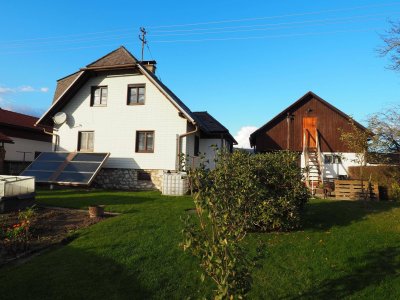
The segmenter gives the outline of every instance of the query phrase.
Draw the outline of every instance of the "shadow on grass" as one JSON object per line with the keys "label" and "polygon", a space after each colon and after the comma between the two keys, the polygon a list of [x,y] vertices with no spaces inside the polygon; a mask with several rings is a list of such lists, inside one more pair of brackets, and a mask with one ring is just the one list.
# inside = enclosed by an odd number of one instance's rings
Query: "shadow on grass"
{"label": "shadow on grass", "polygon": [[145,288],[139,283],[137,270],[121,265],[113,260],[92,251],[88,251],[68,245],[60,249],[37,258],[33,261],[12,269],[2,270],[0,277],[2,284],[2,299],[38,299],[147,299],[152,298],[152,291]]}
{"label": "shadow on grass", "polygon": [[349,259],[348,264],[350,266],[357,264],[349,273],[338,278],[325,280],[320,284],[304,294],[300,297],[296,296],[294,299],[341,299],[352,295],[365,289],[370,286],[376,286],[392,277],[393,278],[398,277],[400,270],[400,249],[396,247],[391,247],[383,249],[369,252],[365,255],[366,256]]}
{"label": "shadow on grass", "polygon": [[391,210],[395,208],[400,208],[400,204],[391,202],[352,201],[338,201],[325,201],[309,203],[306,208],[305,217],[302,229],[321,230],[327,230],[334,226],[347,226],[354,222],[358,222],[361,221],[371,214],[376,214]]}

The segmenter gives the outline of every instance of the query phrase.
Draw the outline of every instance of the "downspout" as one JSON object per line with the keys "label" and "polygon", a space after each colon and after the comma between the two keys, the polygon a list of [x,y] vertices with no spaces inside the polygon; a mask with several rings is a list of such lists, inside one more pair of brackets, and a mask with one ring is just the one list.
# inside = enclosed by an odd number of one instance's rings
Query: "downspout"
{"label": "downspout", "polygon": [[180,170],[182,166],[180,162],[181,152],[181,144],[182,138],[186,137],[193,134],[197,133],[199,128],[197,127],[199,126],[195,125],[195,130],[182,134],[178,136],[178,169]]}
{"label": "downspout", "polygon": [[[42,128],[44,133],[55,137],[55,141],[54,150],[52,151],[56,152],[58,150],[59,142],[60,138],[59,135],[53,132],[50,132],[46,131],[46,129],[40,126],[38,127],[41,127]],[[39,126],[36,124],[35,124],[35,126]]]}

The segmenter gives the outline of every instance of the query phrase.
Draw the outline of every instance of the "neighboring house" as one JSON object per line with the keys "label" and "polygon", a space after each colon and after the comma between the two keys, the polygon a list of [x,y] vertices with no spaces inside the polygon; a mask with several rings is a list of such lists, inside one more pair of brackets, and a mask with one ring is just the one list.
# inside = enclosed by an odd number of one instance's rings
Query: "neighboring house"
{"label": "neighboring house", "polygon": [[[37,123],[37,125],[54,126],[54,133],[59,137],[53,140],[58,151],[109,152],[110,157],[95,180],[95,185],[110,188],[128,189],[155,188],[161,189],[163,171],[178,171],[180,167],[180,156],[190,156],[189,164],[198,164],[198,153],[204,153],[210,159],[213,152],[211,145],[231,149],[236,142],[227,129],[206,112],[193,112],[168,88],[155,76],[155,61],[138,61],[125,47],[121,47],[72,74],[57,81],[53,104]],[[66,122],[60,125],[54,125],[52,118],[59,112],[63,112],[67,115]]]}
{"label": "neighboring house", "polygon": [[[309,182],[316,184],[322,181],[340,177],[344,177],[348,175],[348,167],[358,165],[356,161],[356,153],[352,152],[340,139],[341,134],[339,128],[345,131],[351,131],[350,117],[335,107],[312,92],[308,92],[302,97],[280,113],[267,123],[250,135],[250,143],[256,152],[266,152],[284,150],[295,151],[301,153],[301,168],[308,167],[309,171],[306,175]],[[355,122],[356,126],[363,130],[368,130],[360,124]]]}
{"label": "neighboring house", "polygon": [[[24,169],[28,163],[34,160],[40,152],[51,151],[52,147],[52,138],[51,134],[46,134],[42,128],[36,127],[34,125],[39,119],[31,116],[6,110],[0,108],[0,143],[2,143],[5,151],[4,164],[2,172],[7,174],[16,175]],[[51,127],[45,127],[50,133],[51,131]]]}

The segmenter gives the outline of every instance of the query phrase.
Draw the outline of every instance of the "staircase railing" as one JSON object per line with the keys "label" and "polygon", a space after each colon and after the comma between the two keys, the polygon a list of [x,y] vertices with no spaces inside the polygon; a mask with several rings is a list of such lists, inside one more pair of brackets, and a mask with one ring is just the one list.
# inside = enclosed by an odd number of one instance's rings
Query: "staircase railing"
{"label": "staircase railing", "polygon": [[307,138],[307,129],[304,133],[303,138],[303,154],[305,163],[306,179],[306,184],[308,187],[309,183],[309,157],[308,153]]}
{"label": "staircase railing", "polygon": [[320,146],[319,136],[319,132],[317,128],[316,133],[316,139],[317,157],[318,163],[321,183],[323,183],[323,173],[324,171],[323,158]]}

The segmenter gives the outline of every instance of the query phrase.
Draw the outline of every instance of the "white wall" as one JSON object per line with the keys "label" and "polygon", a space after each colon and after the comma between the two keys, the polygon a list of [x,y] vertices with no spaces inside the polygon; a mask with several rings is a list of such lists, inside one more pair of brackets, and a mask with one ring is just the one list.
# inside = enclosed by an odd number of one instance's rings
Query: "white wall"
{"label": "white wall", "polygon": [[215,145],[218,149],[222,149],[224,143],[223,142],[221,146],[221,139],[200,139],[199,148],[199,152],[204,155],[205,155],[205,160],[209,162],[206,166],[211,169],[215,168],[215,161],[216,150],[214,149]]}
{"label": "white wall", "polygon": [[[357,160],[356,153],[341,153],[323,152],[322,155],[328,155],[333,154],[337,155],[341,157],[341,163],[339,164],[324,164],[323,168],[324,178],[336,178],[340,175],[343,175],[348,176],[348,168],[351,166],[359,166],[359,165],[356,160]],[[301,167],[304,168],[305,164],[304,156],[302,153],[301,158]],[[323,161],[324,163],[324,159],[323,157]]]}
{"label": "white wall", "polygon": [[[131,75],[118,75],[100,76],[92,78],[86,83],[62,110],[68,114],[68,121],[57,130],[60,137],[60,146],[59,151],[77,151],[78,131],[94,130],[94,152],[111,152],[110,157],[105,167],[114,168],[159,169],[175,170],[177,154],[177,135],[186,133],[187,125],[187,120],[178,116],[178,109],[143,75]],[[155,136],[154,153],[135,153],[136,130],[155,130]],[[127,84],[146,83],[146,97],[144,105],[127,106]],[[106,107],[90,107],[91,86],[108,85],[108,99]],[[182,142],[182,149],[186,150],[186,138]]]}
{"label": "white wall", "polygon": [[25,161],[34,161],[34,155],[35,151],[38,152],[48,152],[52,151],[52,144],[49,142],[38,141],[36,140],[24,139],[15,137],[11,137],[15,144],[7,144],[9,143],[4,144],[6,152],[5,160],[16,161],[23,161],[24,154],[16,151],[30,152],[25,154]]}

